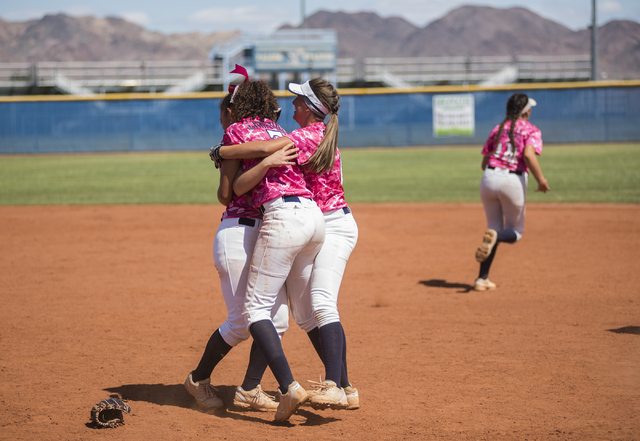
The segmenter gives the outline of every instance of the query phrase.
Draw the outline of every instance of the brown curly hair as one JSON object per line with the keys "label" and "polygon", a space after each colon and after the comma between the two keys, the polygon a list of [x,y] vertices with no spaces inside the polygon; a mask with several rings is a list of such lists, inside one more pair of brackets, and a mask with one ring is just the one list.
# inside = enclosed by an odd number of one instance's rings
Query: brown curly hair
{"label": "brown curly hair", "polygon": [[251,81],[240,84],[237,88],[233,97],[234,119],[234,123],[246,118],[254,118],[258,117],[262,120],[267,119],[276,122],[280,113],[280,108],[277,99],[267,84],[261,81]]}

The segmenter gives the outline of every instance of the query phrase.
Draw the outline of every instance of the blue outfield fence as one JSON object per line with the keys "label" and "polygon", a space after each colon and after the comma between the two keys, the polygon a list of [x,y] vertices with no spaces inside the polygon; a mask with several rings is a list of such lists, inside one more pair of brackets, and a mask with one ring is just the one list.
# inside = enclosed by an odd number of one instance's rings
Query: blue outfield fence
{"label": "blue outfield fence", "polygon": [[[339,147],[376,147],[483,144],[492,128],[504,118],[507,98],[514,92],[523,92],[536,99],[538,104],[532,112],[531,121],[541,129],[545,143],[640,142],[640,82],[516,85],[500,88],[459,87],[421,88],[394,91],[390,89],[363,89],[341,90]],[[0,97],[0,154],[96,152],[114,152],[207,150],[221,140],[223,134],[219,119],[218,105],[223,95],[219,93],[203,93],[174,98],[133,95],[120,95],[97,98],[57,97]],[[473,94],[475,119],[475,131],[472,136],[435,137],[433,123],[433,97],[438,94]],[[299,127],[293,120],[293,98],[290,94],[278,97],[283,111],[279,122],[289,132]]]}

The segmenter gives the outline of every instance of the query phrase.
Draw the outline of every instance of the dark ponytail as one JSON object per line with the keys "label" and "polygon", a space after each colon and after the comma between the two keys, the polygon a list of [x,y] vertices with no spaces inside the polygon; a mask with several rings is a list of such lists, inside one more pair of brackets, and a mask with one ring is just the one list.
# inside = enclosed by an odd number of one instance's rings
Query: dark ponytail
{"label": "dark ponytail", "polygon": [[511,121],[509,132],[509,138],[514,149],[515,148],[514,133],[516,122],[521,115],[522,110],[525,108],[528,102],[528,95],[520,93],[515,93],[508,99],[506,107],[506,118],[501,123],[496,138],[496,143],[498,143],[503,132],[504,125],[507,121]]}

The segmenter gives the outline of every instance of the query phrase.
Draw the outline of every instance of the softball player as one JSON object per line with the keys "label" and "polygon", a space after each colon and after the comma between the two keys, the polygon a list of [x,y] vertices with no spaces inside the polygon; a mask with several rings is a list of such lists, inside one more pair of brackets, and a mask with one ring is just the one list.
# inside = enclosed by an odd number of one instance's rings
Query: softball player
{"label": "softball player", "polygon": [[[289,90],[298,96],[293,102],[295,110],[293,117],[301,127],[282,138],[266,142],[251,142],[241,145],[221,148],[224,156],[226,151],[232,157],[248,158],[257,155],[263,155],[284,147],[292,141],[299,150],[298,163],[303,164],[302,168],[307,186],[313,193],[313,197],[324,215],[326,236],[322,248],[315,260],[311,281],[311,303],[313,315],[318,327],[308,333],[319,333],[320,348],[316,348],[325,366],[325,381],[316,385],[316,390],[309,393],[311,405],[339,409],[357,409],[359,405],[358,391],[350,385],[347,374],[346,357],[346,341],[337,306],[338,295],[346,264],[357,242],[358,227],[344,198],[340,154],[337,148],[339,96],[335,88],[328,82],[321,79],[314,79],[302,84],[290,83]],[[236,192],[241,193],[253,186],[255,181],[246,182],[246,175],[238,179],[234,185]],[[329,114],[330,118],[327,125],[323,122]]]}
{"label": "softball player", "polygon": [[[246,320],[242,314],[244,303],[249,265],[262,220],[261,212],[252,206],[250,195],[238,196],[233,194],[232,183],[240,165],[240,161],[222,161],[220,168],[221,173],[218,197],[221,203],[227,206],[216,234],[213,249],[214,264],[219,273],[223,295],[228,313],[227,319],[213,334],[210,338],[197,368],[189,374],[185,382],[186,390],[196,398],[196,402],[202,407],[209,409],[218,409],[223,407],[223,402],[216,395],[216,390],[210,383],[210,377],[213,370],[218,363],[232,348],[249,337]],[[251,349],[249,362],[244,380],[241,386],[237,388],[234,399],[234,404],[239,407],[260,410],[276,410],[277,406],[275,399],[262,391],[260,381],[267,367],[267,362],[254,341]],[[277,294],[271,316],[279,337],[287,330],[289,313],[285,288]],[[225,132],[231,123],[232,115],[231,95],[227,95],[221,102],[221,123]],[[264,160],[268,163],[275,165],[290,163],[286,157],[286,152],[280,151]],[[224,136],[223,143],[229,143],[228,135]],[[276,100],[273,110],[279,110]],[[265,113],[270,117],[274,117],[275,113]],[[233,129],[237,131],[247,128],[237,127]]]}
{"label": "softball player", "polygon": [[[264,161],[258,159],[242,160],[241,173],[236,182],[243,177],[250,178],[256,174],[261,175],[261,181],[252,191],[253,206],[262,210],[263,220],[251,262],[244,312],[251,334],[265,356],[271,369],[279,384],[279,403],[275,417],[276,421],[286,421],[308,398],[307,393],[293,377],[270,313],[277,299],[278,292],[286,283],[292,315],[301,328],[308,332],[316,326],[310,307],[310,278],[314,260],[324,242],[324,219],[310,192],[306,187],[304,176],[296,164],[276,167],[265,166]],[[252,134],[264,133],[264,140],[285,136],[285,132],[268,121],[261,121],[245,114],[238,106],[235,117],[252,128]],[[237,93],[241,102],[251,102],[252,96],[271,92],[262,82],[252,82],[238,87]],[[227,133],[235,144],[252,140],[243,133],[237,133],[232,125]],[[220,146],[211,151],[215,159],[223,159]],[[237,189],[234,183],[234,192],[241,194]]]}
{"label": "softball player", "polygon": [[536,191],[547,192],[550,188],[543,174],[537,159],[542,151],[541,131],[529,121],[532,107],[536,105],[536,101],[521,93],[516,93],[509,98],[506,108],[506,118],[492,130],[482,151],[483,156],[482,165],[484,172],[481,182],[480,193],[487,220],[487,229],[484,234],[482,243],[476,252],[476,259],[480,264],[480,272],[474,284],[475,291],[495,290],[496,285],[488,279],[489,271],[500,242],[515,243],[521,239],[524,230],[527,182],[528,172],[532,173],[538,184]]}

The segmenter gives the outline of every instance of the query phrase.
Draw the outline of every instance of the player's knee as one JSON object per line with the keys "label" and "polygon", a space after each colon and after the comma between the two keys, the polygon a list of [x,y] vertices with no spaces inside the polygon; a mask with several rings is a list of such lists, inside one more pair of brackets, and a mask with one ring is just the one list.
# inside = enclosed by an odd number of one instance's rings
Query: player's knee
{"label": "player's knee", "polygon": [[314,310],[313,313],[314,319],[318,327],[322,327],[328,324],[340,321],[340,317],[336,308],[332,308],[326,307],[328,308],[319,308]]}
{"label": "player's knee", "polygon": [[225,342],[231,346],[234,347],[246,340],[250,337],[248,327],[237,324],[235,325],[225,327],[224,325],[220,327],[220,333]]}

